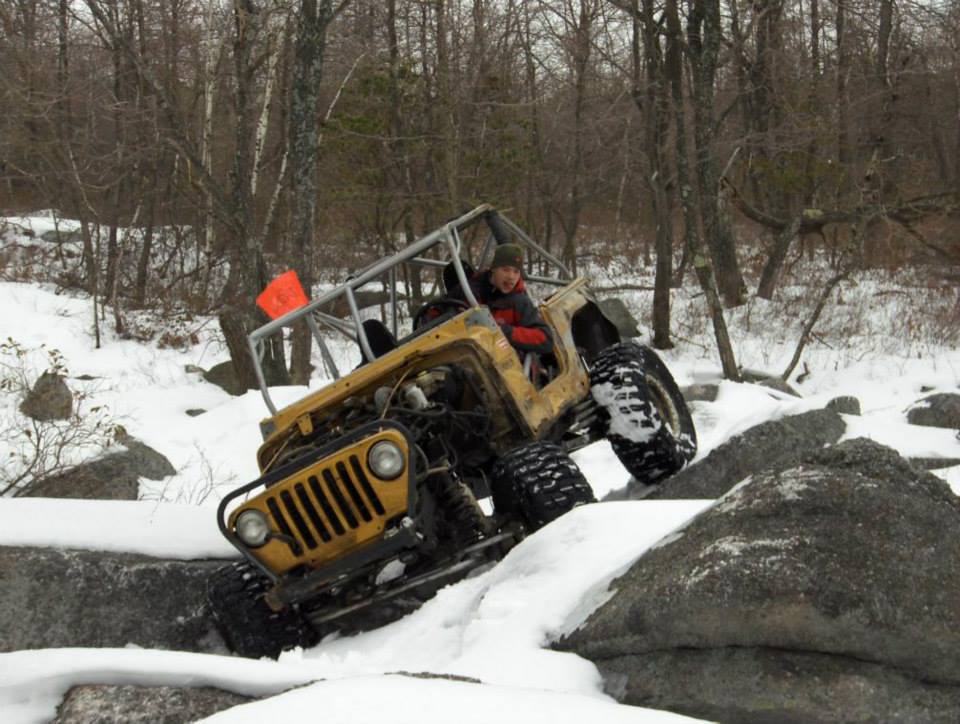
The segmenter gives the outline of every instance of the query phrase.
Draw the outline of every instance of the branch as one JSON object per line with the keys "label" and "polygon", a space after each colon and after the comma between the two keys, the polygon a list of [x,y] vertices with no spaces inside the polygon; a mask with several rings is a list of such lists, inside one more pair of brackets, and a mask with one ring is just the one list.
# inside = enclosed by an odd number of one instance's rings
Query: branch
{"label": "branch", "polygon": [[811,335],[812,331],[822,312],[831,293],[838,283],[849,276],[851,270],[849,266],[842,269],[829,280],[824,288],[812,313],[805,325],[790,363],[781,375],[782,381],[786,382],[800,360],[803,350]]}

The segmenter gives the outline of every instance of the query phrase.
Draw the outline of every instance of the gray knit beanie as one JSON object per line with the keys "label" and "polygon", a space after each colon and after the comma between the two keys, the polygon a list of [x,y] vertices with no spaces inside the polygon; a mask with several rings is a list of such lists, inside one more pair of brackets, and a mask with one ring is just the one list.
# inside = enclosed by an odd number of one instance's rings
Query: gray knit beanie
{"label": "gray knit beanie", "polygon": [[491,264],[491,268],[507,266],[522,270],[523,266],[523,250],[518,244],[502,244],[497,247]]}

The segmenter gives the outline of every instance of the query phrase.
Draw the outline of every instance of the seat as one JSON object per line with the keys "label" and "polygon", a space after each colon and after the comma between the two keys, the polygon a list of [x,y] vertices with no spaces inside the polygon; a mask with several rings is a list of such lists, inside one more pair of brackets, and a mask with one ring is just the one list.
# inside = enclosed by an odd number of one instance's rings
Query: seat
{"label": "seat", "polygon": [[[460,282],[455,269],[454,262],[450,261],[444,267],[442,273],[442,280],[445,293],[449,296],[458,292],[461,296],[465,296],[462,291]],[[474,274],[474,270],[470,263],[465,260],[461,259],[461,264],[468,281]]]}
{"label": "seat", "polygon": [[[398,344],[394,336],[386,326],[379,320],[373,319],[363,321],[362,326],[366,335],[371,351],[375,358],[382,356],[397,348]],[[366,362],[373,361],[367,359],[361,346],[361,355]]]}

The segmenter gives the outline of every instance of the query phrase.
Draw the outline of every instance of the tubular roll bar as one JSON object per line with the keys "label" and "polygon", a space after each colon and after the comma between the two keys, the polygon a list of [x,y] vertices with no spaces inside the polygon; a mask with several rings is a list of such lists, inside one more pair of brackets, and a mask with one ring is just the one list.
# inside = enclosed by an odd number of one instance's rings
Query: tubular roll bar
{"label": "tubular roll bar", "polygon": [[[519,241],[561,272],[559,279],[539,276],[526,276],[529,281],[558,285],[564,285],[573,278],[566,266],[533,240],[511,220],[501,215],[490,204],[483,204],[438,228],[392,256],[374,263],[353,275],[344,283],[312,300],[307,304],[259,327],[248,336],[248,344],[263,399],[271,414],[276,415],[277,409],[269,395],[262,364],[266,338],[304,318],[319,347],[324,365],[336,380],[341,376],[320,331],[320,324],[330,327],[357,341],[367,359],[374,359],[370,344],[362,323],[355,293],[358,289],[386,272],[390,273],[390,301],[393,308],[391,322],[393,334],[397,335],[396,296],[396,267],[403,263],[432,268],[442,268],[451,263],[419,256],[423,252],[440,243],[446,246],[459,282],[469,305],[473,307],[480,306],[467,279],[460,255],[462,244],[459,232],[481,219],[493,215],[518,237]],[[342,296],[346,298],[352,321],[343,320],[320,309]],[[492,247],[498,243],[491,227],[491,234],[484,247],[479,263],[483,262]]]}

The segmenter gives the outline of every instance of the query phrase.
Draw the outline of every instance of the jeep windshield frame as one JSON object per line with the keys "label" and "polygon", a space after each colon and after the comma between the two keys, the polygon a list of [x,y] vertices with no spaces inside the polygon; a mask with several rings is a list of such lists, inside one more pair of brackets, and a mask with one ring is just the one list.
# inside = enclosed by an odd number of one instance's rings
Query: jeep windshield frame
{"label": "jeep windshield frame", "polygon": [[[524,275],[524,280],[556,286],[566,286],[574,278],[563,263],[532,239],[517,225],[488,204],[483,204],[427,234],[391,256],[384,258],[349,276],[346,281],[310,301],[305,305],[259,327],[248,336],[248,345],[262,396],[271,415],[276,415],[278,410],[269,393],[263,365],[267,341],[272,336],[304,320],[318,345],[324,365],[335,381],[341,375],[323,336],[323,330],[332,330],[347,336],[358,344],[365,358],[371,360],[375,358],[364,325],[356,295],[357,290],[372,281],[381,280],[387,288],[392,333],[396,338],[398,330],[397,270],[404,264],[443,270],[451,262],[469,307],[480,306],[471,289],[460,255],[464,247],[460,233],[482,220],[486,222],[490,232],[477,261],[481,269],[495,246],[505,243],[517,243],[536,255],[537,260],[557,276]],[[323,309],[345,298],[350,319],[343,319]],[[446,261],[420,256],[435,246],[444,249],[449,257]]]}

